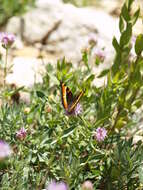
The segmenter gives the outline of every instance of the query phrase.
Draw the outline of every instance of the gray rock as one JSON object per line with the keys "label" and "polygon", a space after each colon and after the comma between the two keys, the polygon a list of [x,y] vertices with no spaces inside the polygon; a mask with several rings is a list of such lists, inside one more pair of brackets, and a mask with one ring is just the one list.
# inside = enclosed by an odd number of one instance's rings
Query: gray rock
{"label": "gray rock", "polygon": [[[43,43],[45,49],[49,52],[54,53],[60,57],[64,56],[69,59],[76,62],[81,59],[81,49],[87,46],[88,41],[91,35],[94,35],[99,42],[96,48],[102,48],[103,46],[108,49],[111,59],[113,54],[113,50],[111,42],[113,35],[118,35],[118,26],[117,20],[111,17],[106,13],[100,10],[91,8],[77,8],[70,4],[64,4],[59,0],[53,0],[55,1],[47,0],[38,0],[37,3],[37,7],[24,15],[23,18],[24,22],[21,23],[19,17],[15,17],[10,20],[7,26],[7,31],[14,33],[18,35],[21,32],[20,27],[25,28],[22,35],[25,40],[30,43],[41,42]],[[22,23],[25,25],[21,26]]]}

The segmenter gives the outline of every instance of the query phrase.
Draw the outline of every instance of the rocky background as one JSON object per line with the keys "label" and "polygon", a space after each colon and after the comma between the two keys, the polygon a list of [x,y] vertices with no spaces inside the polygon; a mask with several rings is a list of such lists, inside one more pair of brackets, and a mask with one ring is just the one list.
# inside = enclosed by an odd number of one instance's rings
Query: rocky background
{"label": "rocky background", "polygon": [[[104,49],[104,53],[106,57],[105,62],[98,67],[95,67],[95,73],[99,73],[103,68],[111,66],[114,55],[114,51],[112,45],[112,40],[113,36],[119,37],[118,22],[118,16],[120,13],[120,7],[122,6],[123,0],[110,0],[95,1],[95,5],[91,7],[86,7],[78,8],[71,4],[65,4],[60,0],[36,0],[36,7],[32,9],[22,16],[20,17],[15,17],[11,18],[5,28],[6,32],[13,33],[18,37],[12,51],[9,63],[13,64],[12,71],[7,77],[7,83],[15,83],[18,87],[23,85],[28,87],[34,84],[34,82],[41,82],[42,80],[41,75],[44,71],[44,65],[49,62],[56,63],[57,59],[59,59],[65,56],[67,60],[71,61],[76,64],[81,60],[81,49],[87,48],[89,40],[93,40],[97,43],[92,54],[94,59],[94,52]],[[135,35],[143,30],[138,22],[134,32]],[[105,81],[101,80],[96,80],[96,85],[101,85]],[[41,55],[43,58],[41,61]]]}

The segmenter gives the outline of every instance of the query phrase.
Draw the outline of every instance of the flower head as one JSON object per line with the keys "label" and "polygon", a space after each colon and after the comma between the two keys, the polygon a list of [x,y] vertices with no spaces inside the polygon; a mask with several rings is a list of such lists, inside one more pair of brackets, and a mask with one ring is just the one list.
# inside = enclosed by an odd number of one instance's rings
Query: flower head
{"label": "flower head", "polygon": [[1,140],[0,141],[0,159],[2,159],[11,155],[12,151],[9,145],[5,142]]}
{"label": "flower head", "polygon": [[0,36],[0,40],[2,44],[2,46],[6,49],[10,47],[11,47],[15,40],[15,36],[13,34],[1,33]]}
{"label": "flower head", "polygon": [[55,183],[57,182],[53,181],[50,183],[49,184],[46,190],[68,190],[68,189],[67,185],[63,182]]}
{"label": "flower head", "polygon": [[89,40],[88,41],[90,45],[96,45],[97,43],[97,39],[96,35],[92,33],[91,35],[90,33]]}
{"label": "flower head", "polygon": [[93,185],[91,181],[88,180],[86,181],[82,184],[82,190],[93,190]]}
{"label": "flower head", "polygon": [[97,64],[97,66],[99,62],[103,62],[105,58],[105,51],[103,50],[96,49],[95,53],[94,53],[96,60]]}
{"label": "flower head", "polygon": [[100,128],[99,126],[96,130],[95,139],[96,137],[97,141],[98,141],[100,142],[104,140],[107,135],[107,130],[104,128]]}
{"label": "flower head", "polygon": [[73,111],[71,112],[66,111],[66,115],[69,116],[77,116],[81,114],[83,109],[82,110],[82,106],[79,102],[75,107]]}
{"label": "flower head", "polygon": [[75,116],[80,115],[81,114],[83,109],[82,110],[82,105],[79,103],[78,103],[75,108],[74,112]]}
{"label": "flower head", "polygon": [[21,129],[16,132],[16,137],[21,140],[25,139],[25,138],[27,134],[27,132],[25,128],[23,126]]}

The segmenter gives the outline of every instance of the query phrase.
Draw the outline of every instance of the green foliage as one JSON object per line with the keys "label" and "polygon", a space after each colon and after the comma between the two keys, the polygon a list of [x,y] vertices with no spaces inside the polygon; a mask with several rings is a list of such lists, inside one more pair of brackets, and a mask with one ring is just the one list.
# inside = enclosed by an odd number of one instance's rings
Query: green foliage
{"label": "green foliage", "polygon": [[[31,97],[31,101],[29,105],[29,111],[26,111],[26,106],[23,102],[19,104],[15,103],[11,104],[8,101],[12,94],[24,90],[22,87],[14,91],[6,90],[1,94],[3,100],[3,104],[0,109],[0,138],[8,142],[11,146],[13,150],[13,155],[4,161],[0,161],[0,185],[1,189],[19,190],[38,189],[38,190],[46,188],[50,180],[55,179],[58,181],[64,181],[69,185],[69,189],[81,190],[81,184],[86,180],[91,180],[95,189],[118,190],[132,190],[136,189],[141,190],[143,187],[143,177],[142,173],[143,167],[143,161],[142,157],[143,151],[143,145],[141,141],[134,143],[132,135],[130,132],[132,127],[136,128],[140,115],[135,121],[136,110],[139,110],[142,105],[143,99],[143,90],[142,75],[143,61],[141,53],[143,49],[142,46],[142,34],[138,35],[135,45],[131,46],[132,28],[139,15],[138,11],[132,14],[130,12],[133,1],[129,0],[124,4],[121,12],[119,25],[121,36],[119,42],[114,36],[113,43],[116,54],[112,67],[107,70],[103,70],[99,76],[96,76],[93,70],[93,66],[89,64],[90,51],[83,51],[82,60],[77,67],[70,62],[67,62],[65,58],[58,61],[56,66],[47,63],[46,70],[42,85],[37,83],[29,92]],[[85,93],[80,102],[83,106],[83,113],[78,116],[67,116],[61,102],[60,87],[60,81],[64,81],[75,95],[81,90],[85,90]],[[95,138],[95,130],[99,127],[107,129],[107,136],[104,141],[100,142]],[[16,137],[16,132],[22,127],[27,128],[27,135],[25,139],[21,140]],[[95,82],[97,77],[107,76],[107,83],[100,87],[96,87]],[[135,47],[136,56],[132,59],[130,51]]]}
{"label": "green foliage", "polygon": [[143,50],[143,34],[141,34],[139,35],[138,36],[136,40],[135,49],[136,54],[139,55],[140,55]]}
{"label": "green foliage", "polygon": [[35,0],[25,0],[21,1],[17,0],[19,1],[15,0],[0,0],[0,25],[2,25],[6,23],[9,18],[15,15],[23,14],[26,10],[27,10],[28,6],[34,5]]}
{"label": "green foliage", "polygon": [[137,178],[138,174],[138,169],[140,166],[142,162],[142,156],[143,150],[141,146],[141,142],[138,142],[136,148],[134,145],[132,141],[132,138],[128,140],[123,139],[122,141],[118,135],[114,140],[115,141],[117,141],[117,144],[113,149],[109,150],[108,154],[104,163],[104,171],[105,169],[104,178],[103,177],[101,181],[102,181],[102,188],[105,189],[125,189],[137,189],[137,188],[139,185],[139,181]]}

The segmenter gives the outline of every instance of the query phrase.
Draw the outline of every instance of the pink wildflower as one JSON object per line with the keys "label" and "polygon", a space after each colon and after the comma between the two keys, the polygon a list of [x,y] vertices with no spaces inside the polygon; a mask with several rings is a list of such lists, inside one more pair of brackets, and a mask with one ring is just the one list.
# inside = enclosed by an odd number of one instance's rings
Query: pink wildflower
{"label": "pink wildflower", "polygon": [[1,33],[0,36],[0,40],[2,44],[2,46],[6,49],[10,47],[11,47],[15,40],[15,36],[12,34]]}
{"label": "pink wildflower", "polygon": [[49,184],[46,190],[68,190],[68,189],[67,185],[63,182],[55,183],[57,182],[53,181],[50,183]]}
{"label": "pink wildflower", "polygon": [[21,140],[24,140],[27,134],[27,132],[25,128],[23,127],[18,131],[16,133],[16,137]]}
{"label": "pink wildflower", "polygon": [[93,190],[93,185],[91,181],[88,180],[86,181],[82,184],[82,190]]}
{"label": "pink wildflower", "polygon": [[95,58],[102,62],[104,61],[105,57],[105,51],[103,50],[96,49],[95,53],[93,54],[95,54]]}
{"label": "pink wildflower", "polygon": [[99,126],[96,130],[95,138],[96,138],[98,142],[100,142],[104,140],[107,135],[107,130],[105,128],[101,128]]}
{"label": "pink wildflower", "polygon": [[0,141],[0,159],[2,159],[11,155],[12,151],[9,145],[5,142],[1,140]]}
{"label": "pink wildflower", "polygon": [[76,116],[81,114],[83,109],[82,110],[82,105],[79,103],[78,103],[75,108],[74,113]]}
{"label": "pink wildflower", "polygon": [[81,114],[83,109],[82,110],[82,106],[79,102],[71,113],[70,114],[67,110],[66,113],[66,115],[69,116],[77,116]]}

